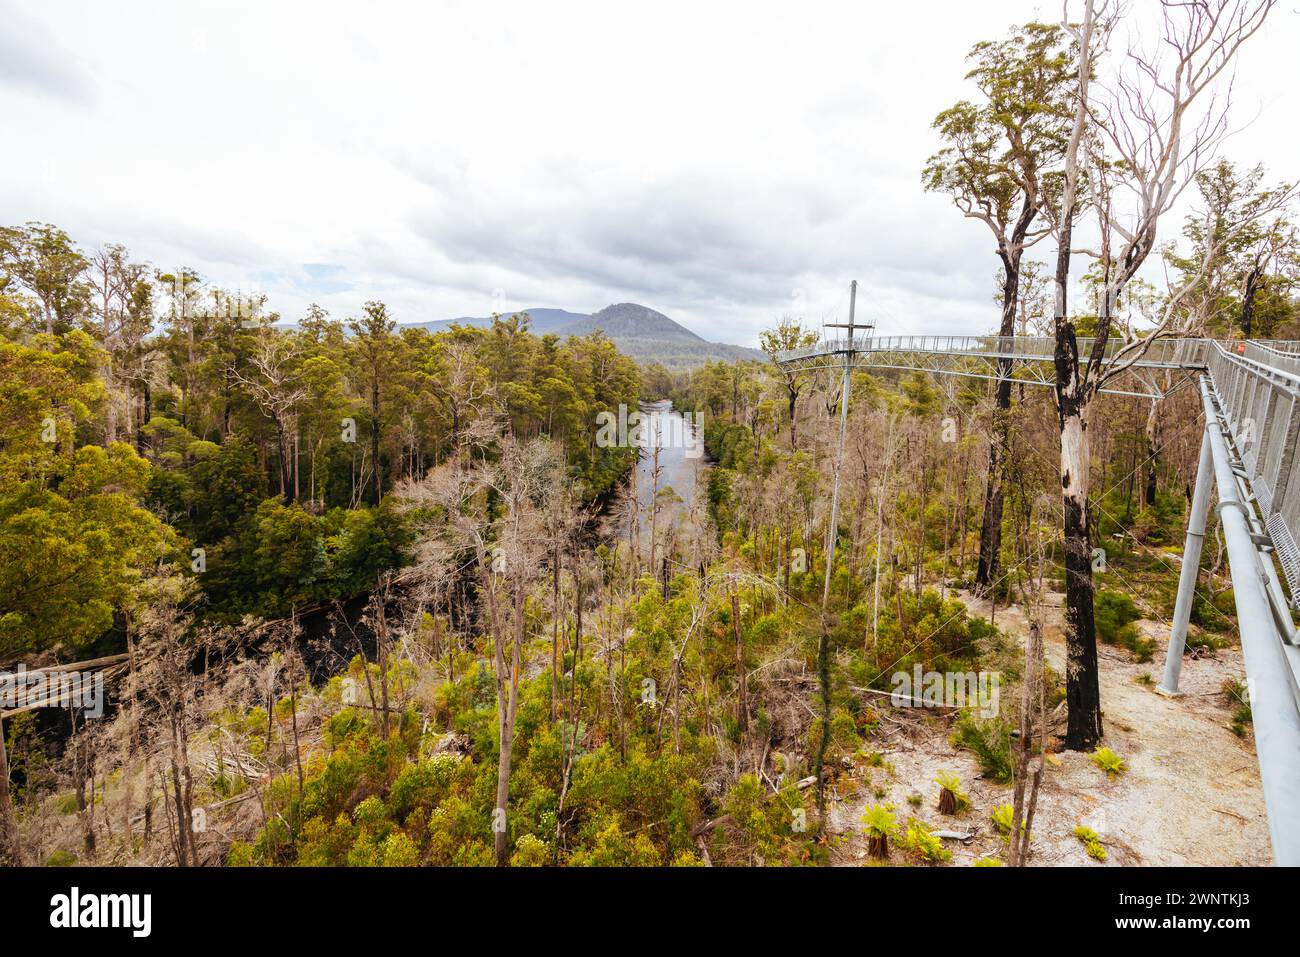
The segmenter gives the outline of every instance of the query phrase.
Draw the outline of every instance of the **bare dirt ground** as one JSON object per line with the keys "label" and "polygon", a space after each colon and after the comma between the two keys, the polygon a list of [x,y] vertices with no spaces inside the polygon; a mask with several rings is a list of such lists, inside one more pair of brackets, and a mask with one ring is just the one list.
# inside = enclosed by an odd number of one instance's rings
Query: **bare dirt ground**
{"label": "bare dirt ground", "polygon": [[[1231,710],[1220,690],[1225,679],[1245,674],[1239,648],[1221,649],[1213,657],[1185,658],[1180,686],[1185,696],[1172,700],[1153,691],[1162,669],[1167,632],[1160,623],[1144,621],[1137,625],[1158,642],[1154,661],[1140,665],[1123,649],[1100,645],[1104,743],[1123,757],[1129,770],[1113,781],[1083,753],[1050,753],[1034,823],[1032,864],[1091,866],[1156,865],[1267,865],[1272,861],[1258,767],[1251,737],[1240,738],[1231,731]],[[920,721],[892,722],[886,713],[875,742],[889,766],[854,769],[840,790],[843,797],[829,810],[833,860],[838,865],[857,866],[868,862],[859,819],[864,807],[880,801],[895,804],[899,822],[914,814],[935,830],[976,831],[970,843],[945,840],[955,865],[970,864],[980,856],[1000,857],[1004,844],[988,818],[993,807],[1012,801],[1012,788],[981,778],[975,756],[950,745],[951,718],[935,711]],[[943,769],[958,773],[974,807],[961,816],[940,815],[935,775]],[[1059,595],[1053,595],[1044,613],[1044,636],[1048,660],[1057,673],[1064,673],[1065,649]],[[1029,624],[1020,606],[997,608],[996,626],[1022,643]],[[1090,859],[1071,831],[1081,823],[1097,831],[1109,855],[1104,865]],[[988,603],[958,592],[972,615],[988,617]],[[889,863],[907,863],[905,851],[894,849]],[[1019,689],[1001,688],[1004,705]],[[920,792],[921,806],[911,807],[907,799]],[[1136,680],[1150,673],[1152,685]]]}

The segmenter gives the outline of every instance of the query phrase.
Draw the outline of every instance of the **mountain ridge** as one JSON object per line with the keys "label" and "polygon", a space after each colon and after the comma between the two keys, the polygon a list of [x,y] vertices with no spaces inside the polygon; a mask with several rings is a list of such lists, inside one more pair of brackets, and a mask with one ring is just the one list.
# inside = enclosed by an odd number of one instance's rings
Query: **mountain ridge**
{"label": "mountain ridge", "polygon": [[[592,314],[583,314],[552,307],[540,307],[509,312],[503,316],[528,314],[532,331],[540,335],[583,336],[600,330],[623,352],[640,362],[658,362],[670,369],[692,368],[713,360],[764,359],[763,353],[749,347],[706,340],[663,313],[638,303],[623,302],[611,304]],[[424,328],[433,331],[443,331],[457,325],[489,327],[493,317],[463,317],[456,319],[404,324],[400,328]]]}

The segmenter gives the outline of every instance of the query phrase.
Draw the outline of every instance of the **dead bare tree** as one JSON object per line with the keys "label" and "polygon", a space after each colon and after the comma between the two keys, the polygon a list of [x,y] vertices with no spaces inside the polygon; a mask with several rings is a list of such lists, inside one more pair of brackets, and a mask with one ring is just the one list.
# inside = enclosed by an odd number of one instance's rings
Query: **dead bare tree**
{"label": "dead bare tree", "polygon": [[198,866],[198,858],[193,821],[193,781],[188,748],[190,710],[194,702],[194,677],[190,668],[190,654],[183,641],[192,623],[187,607],[188,591],[185,581],[162,570],[149,583],[153,596],[139,616],[141,655],[148,660],[142,675],[143,692],[157,707],[157,718],[166,734],[170,781],[172,806],[168,810],[169,820],[173,813],[175,855],[178,866]]}
{"label": "dead bare tree", "polygon": [[275,429],[280,473],[280,494],[291,502],[295,498],[296,490],[293,480],[293,459],[289,450],[288,435],[297,409],[308,395],[308,388],[302,383],[300,362],[303,346],[301,339],[264,324],[257,332],[254,347],[248,360],[251,372],[232,364],[226,371],[230,379],[247,390],[253,400],[271,420]]}

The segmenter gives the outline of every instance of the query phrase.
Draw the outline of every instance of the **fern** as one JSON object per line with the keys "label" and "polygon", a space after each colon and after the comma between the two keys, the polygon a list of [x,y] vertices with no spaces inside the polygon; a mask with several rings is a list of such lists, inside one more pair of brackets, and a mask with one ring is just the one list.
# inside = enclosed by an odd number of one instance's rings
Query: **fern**
{"label": "fern", "polygon": [[941,813],[952,815],[962,813],[970,809],[971,805],[969,797],[962,791],[960,779],[956,774],[946,770],[941,770],[934,780],[941,787],[938,808]]}
{"label": "fern", "polygon": [[1127,767],[1122,757],[1108,747],[1098,747],[1090,757],[1093,762],[1113,779],[1126,772]]}
{"label": "fern", "polygon": [[[992,811],[990,816],[995,828],[1004,838],[1009,840],[1013,828],[1014,808],[1010,803],[996,806]],[[1022,819],[1021,826],[1022,836],[1025,832],[1025,823]]]}
{"label": "fern", "polygon": [[883,859],[888,856],[888,843],[890,838],[898,836],[898,826],[892,805],[877,804],[866,807],[861,817],[868,842],[868,850],[872,857]]}
{"label": "fern", "polygon": [[921,861],[929,864],[949,862],[952,858],[952,853],[943,847],[941,839],[934,835],[922,821],[912,817],[908,824],[903,845]]}
{"label": "fern", "polygon": [[1072,833],[1085,847],[1088,856],[1103,863],[1107,858],[1107,853],[1096,831],[1085,825],[1079,825],[1074,828]]}

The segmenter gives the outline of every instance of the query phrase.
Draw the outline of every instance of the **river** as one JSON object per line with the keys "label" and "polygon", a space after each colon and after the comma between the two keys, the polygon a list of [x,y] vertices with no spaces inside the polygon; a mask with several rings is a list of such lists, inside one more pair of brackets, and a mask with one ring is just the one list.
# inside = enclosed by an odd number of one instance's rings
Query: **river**
{"label": "river", "polygon": [[671,399],[640,403],[645,439],[637,466],[636,482],[643,536],[649,533],[651,504],[659,495],[660,511],[654,522],[661,542],[669,540],[685,546],[694,532],[690,516],[704,459],[702,429],[690,414],[684,416],[673,408]]}

